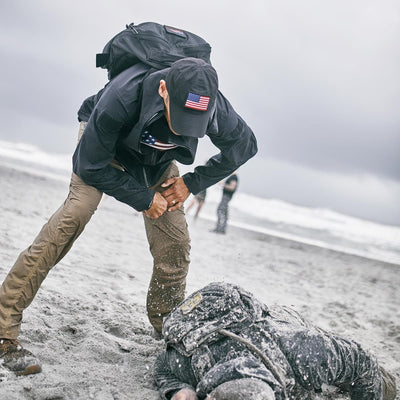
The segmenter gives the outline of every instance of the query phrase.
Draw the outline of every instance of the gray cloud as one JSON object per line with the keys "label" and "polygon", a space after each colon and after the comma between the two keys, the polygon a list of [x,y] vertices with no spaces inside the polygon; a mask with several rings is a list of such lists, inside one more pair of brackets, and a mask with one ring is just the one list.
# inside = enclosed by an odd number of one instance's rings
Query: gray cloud
{"label": "gray cloud", "polygon": [[[257,0],[247,2],[206,0],[188,5],[185,0],[155,1],[148,5],[121,0],[112,3],[100,1],[61,1],[39,0],[34,2],[16,1],[2,2],[0,6],[0,49],[2,60],[0,67],[0,116],[2,120],[1,139],[29,141],[49,150],[72,152],[75,144],[76,112],[82,100],[100,89],[106,83],[106,72],[94,68],[95,53],[101,50],[110,37],[123,28],[125,23],[151,20],[191,30],[205,37],[213,46],[212,60],[219,73],[221,89],[258,136],[260,151],[258,157],[267,166],[277,163],[287,166],[280,171],[273,168],[260,178],[266,183],[260,186],[259,163],[254,161],[244,168],[247,191],[268,196],[279,196],[286,200],[312,206],[320,204],[352,214],[355,208],[348,205],[350,194],[364,217],[400,224],[397,186],[400,180],[400,118],[398,110],[400,101],[400,59],[397,40],[400,35],[400,6],[397,1],[339,0],[334,2]],[[349,182],[360,182],[361,177],[369,177],[370,194],[358,190],[349,194]],[[309,189],[300,192],[289,178],[297,170],[296,179]],[[379,217],[379,211],[370,212],[374,203],[377,211],[386,204],[386,217]],[[376,183],[380,181],[393,195],[383,194]],[[332,190],[325,189],[331,181]]]}

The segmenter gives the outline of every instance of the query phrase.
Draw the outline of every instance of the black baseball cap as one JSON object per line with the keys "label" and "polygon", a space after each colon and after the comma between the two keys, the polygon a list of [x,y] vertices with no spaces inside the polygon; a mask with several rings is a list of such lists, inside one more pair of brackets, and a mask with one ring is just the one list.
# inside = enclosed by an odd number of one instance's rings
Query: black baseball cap
{"label": "black baseball cap", "polygon": [[201,59],[188,57],[177,61],[173,63],[166,77],[166,85],[169,96],[169,102],[171,126],[174,131],[180,135],[200,138],[205,135],[208,123],[215,108],[215,103],[218,90],[218,78],[215,69],[209,64]]}

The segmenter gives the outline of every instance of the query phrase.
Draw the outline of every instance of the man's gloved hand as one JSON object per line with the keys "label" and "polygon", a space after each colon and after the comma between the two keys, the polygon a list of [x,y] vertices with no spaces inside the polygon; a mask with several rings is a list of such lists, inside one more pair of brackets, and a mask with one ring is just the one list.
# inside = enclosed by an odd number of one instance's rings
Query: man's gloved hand
{"label": "man's gloved hand", "polygon": [[175,394],[171,399],[172,400],[198,400],[198,398],[194,390],[187,388],[183,389],[182,389],[176,393]]}
{"label": "man's gloved hand", "polygon": [[152,219],[156,219],[162,215],[166,212],[168,206],[168,202],[167,201],[160,193],[156,192],[154,196],[153,201],[151,207],[147,210],[142,212],[146,215],[146,216]]}
{"label": "man's gloved hand", "polygon": [[169,188],[162,192],[162,196],[167,200],[168,204],[168,211],[174,211],[178,209],[190,195],[190,192],[186,185],[181,177],[175,177],[167,180],[160,186]]}

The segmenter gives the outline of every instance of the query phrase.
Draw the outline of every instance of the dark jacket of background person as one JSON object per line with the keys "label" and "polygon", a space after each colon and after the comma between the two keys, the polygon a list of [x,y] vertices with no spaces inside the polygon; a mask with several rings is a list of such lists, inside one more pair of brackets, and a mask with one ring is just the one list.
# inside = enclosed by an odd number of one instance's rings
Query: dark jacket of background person
{"label": "dark jacket of background person", "polygon": [[[223,192],[223,196],[227,196],[230,200],[232,198],[238,187],[238,178],[237,174],[232,174],[232,175],[228,177],[224,183]],[[235,185],[233,189],[230,189],[229,187],[234,181],[235,183]]]}
{"label": "dark jacket of background person", "polygon": [[[361,400],[382,398],[382,381],[380,368],[375,357],[362,349],[358,343],[328,333],[308,323],[295,311],[286,307],[267,307],[259,302],[249,293],[237,286],[226,284],[213,283],[192,295],[173,311],[164,322],[163,333],[168,347],[157,359],[155,365],[155,377],[162,399],[169,399],[177,391],[184,388],[191,388],[197,391],[198,398],[202,399],[214,389],[225,382],[243,378],[255,378],[264,381],[273,389],[276,399],[311,399],[315,392],[321,391],[322,384],[334,385],[350,392],[351,398]],[[221,328],[236,334],[261,351],[263,358],[247,345],[235,339],[220,333]]]}
{"label": "dark jacket of background person", "polygon": [[[150,70],[143,64],[137,64],[116,76],[97,94],[85,100],[78,113],[79,120],[88,122],[85,132],[73,156],[73,171],[87,184],[93,186],[140,211],[148,209],[152,201],[154,193],[148,188],[155,184],[172,160],[188,165],[193,163],[195,156],[198,142],[197,138],[174,135],[170,130],[164,116],[164,102],[158,91],[160,80],[166,78],[169,68],[159,71]],[[244,163],[257,152],[256,140],[252,131],[235,111],[222,94],[218,92],[214,114],[208,126],[206,134],[221,152],[209,160],[206,165],[196,167],[194,172],[185,174],[183,179],[190,192],[195,194],[220,181]],[[177,148],[165,151],[159,151],[141,143],[141,134],[146,130],[156,132],[155,136],[164,142],[176,144]],[[110,166],[110,162],[115,159],[125,168],[125,172]]]}

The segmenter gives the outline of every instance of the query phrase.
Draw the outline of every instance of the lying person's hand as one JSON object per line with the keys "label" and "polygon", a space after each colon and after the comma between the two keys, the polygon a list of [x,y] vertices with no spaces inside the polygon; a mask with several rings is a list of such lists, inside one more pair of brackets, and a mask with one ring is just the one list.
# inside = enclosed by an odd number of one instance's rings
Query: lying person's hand
{"label": "lying person's hand", "polygon": [[172,400],[198,400],[198,398],[195,391],[191,389],[187,388],[183,389],[182,389],[175,394],[171,399]]}

